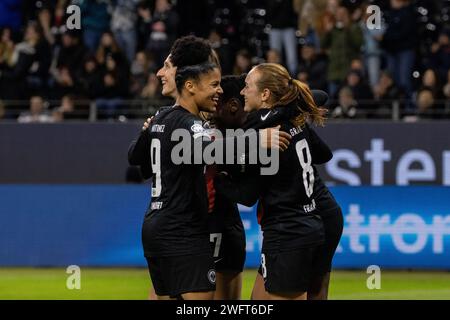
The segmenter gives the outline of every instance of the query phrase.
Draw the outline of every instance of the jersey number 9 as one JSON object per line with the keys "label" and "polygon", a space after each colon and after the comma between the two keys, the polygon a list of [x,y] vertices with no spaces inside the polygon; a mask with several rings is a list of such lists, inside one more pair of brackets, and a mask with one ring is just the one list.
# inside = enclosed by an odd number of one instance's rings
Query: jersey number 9
{"label": "jersey number 9", "polygon": [[150,151],[151,157],[151,166],[153,174],[152,191],[152,197],[159,197],[161,193],[162,189],[161,178],[161,167],[160,158],[161,148],[161,144],[159,139],[152,139],[151,142]]}

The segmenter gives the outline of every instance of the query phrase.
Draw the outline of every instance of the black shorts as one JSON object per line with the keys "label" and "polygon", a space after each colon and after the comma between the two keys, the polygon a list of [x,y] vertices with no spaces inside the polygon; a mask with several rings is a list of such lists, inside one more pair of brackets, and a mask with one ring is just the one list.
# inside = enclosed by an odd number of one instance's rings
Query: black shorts
{"label": "black shorts", "polygon": [[161,257],[146,257],[147,262],[150,275],[156,294],[160,296],[169,296],[173,298],[178,298],[181,294],[191,292],[207,292],[215,290],[215,277],[214,262],[209,252],[207,254]]}
{"label": "black shorts", "polygon": [[208,221],[211,245],[215,262],[215,268],[217,272],[229,272],[238,273],[243,271],[246,253],[246,243],[245,232],[237,205],[230,201],[220,194],[215,194],[214,210],[209,214]]}
{"label": "black shorts", "polygon": [[315,265],[314,263],[318,248],[316,245],[315,247],[301,248],[292,251],[282,252],[272,252],[262,253],[261,258],[261,264],[258,271],[263,277],[266,291],[271,293],[298,292],[307,292],[311,282],[315,275]]}
{"label": "black shorts", "polygon": [[340,207],[336,207],[335,209],[327,211],[320,215],[323,221],[324,229],[325,240],[324,244],[320,245],[317,252],[317,257],[315,263],[316,272],[318,275],[322,275],[326,273],[331,272],[333,258],[338,245],[342,235],[343,229],[343,215]]}
{"label": "black shorts", "polygon": [[242,272],[244,267],[246,254],[246,243],[245,232],[240,218],[235,224],[228,226],[224,226],[218,229],[210,229],[210,239],[213,250],[213,256],[215,263],[215,270],[218,272]]}

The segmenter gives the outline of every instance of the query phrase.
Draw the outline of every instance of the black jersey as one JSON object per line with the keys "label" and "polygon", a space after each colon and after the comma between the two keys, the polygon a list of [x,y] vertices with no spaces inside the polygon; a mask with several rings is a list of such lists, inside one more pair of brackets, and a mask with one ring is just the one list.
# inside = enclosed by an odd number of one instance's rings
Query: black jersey
{"label": "black jersey", "polygon": [[290,145],[285,151],[280,153],[278,172],[274,176],[261,176],[263,188],[260,197],[259,207],[261,228],[264,234],[263,247],[264,252],[290,250],[319,244],[323,242],[323,227],[321,219],[317,214],[316,201],[313,195],[314,187],[314,171],[312,166],[313,160],[310,147],[310,139],[309,131],[295,126],[288,121],[283,121],[280,129],[291,134],[292,138]]}
{"label": "black jersey", "polygon": [[321,242],[323,236],[320,215],[325,214],[338,206],[328,189],[320,178],[313,164],[321,164],[330,160],[332,156],[331,150],[327,146],[307,124],[301,128],[294,127],[279,110],[261,109],[250,114],[245,128],[261,129],[282,124],[281,130],[291,133],[293,138],[287,150],[280,153],[279,172],[273,176],[254,176],[254,170],[246,170],[246,174],[228,179],[228,177],[220,176],[216,180],[217,189],[221,193],[238,202],[248,206],[253,205],[259,198],[258,211],[258,217],[264,232],[264,250],[288,250]]}
{"label": "black jersey", "polygon": [[[133,140],[130,145],[128,151],[128,160],[130,165],[139,166],[144,179],[149,179],[152,175],[150,159],[150,146],[151,140],[149,132],[149,128],[141,131],[137,139]],[[162,106],[157,112],[155,116],[162,112],[170,110],[173,106]]]}
{"label": "black jersey", "polygon": [[208,211],[210,219],[210,229],[211,233],[231,225],[242,224],[240,215],[237,204],[222,194],[217,192],[214,187],[214,178],[217,172],[224,171],[231,166],[219,165],[212,165],[207,167],[206,172],[206,180],[208,200]]}
{"label": "black jersey", "polygon": [[325,143],[309,125],[306,125],[305,128],[309,133],[310,139],[310,147],[312,151],[313,157],[314,181],[313,196],[316,202],[317,214],[321,216],[327,215],[331,213],[335,213],[339,206],[334,197],[329,190],[320,176],[316,167],[316,165],[324,164],[329,161],[332,157],[332,153],[328,146]]}
{"label": "black jersey", "polygon": [[314,183],[313,195],[316,203],[317,214],[322,217],[329,214],[334,214],[339,205],[330,191],[320,176],[315,166],[313,166],[314,172],[314,177],[315,182]]}
{"label": "black jersey", "polygon": [[203,253],[210,251],[207,217],[207,204],[206,187],[204,177],[204,165],[186,164],[174,164],[171,157],[172,151],[178,141],[172,141],[172,132],[177,129],[184,129],[190,132],[193,139],[202,135],[202,120],[180,106],[175,106],[158,114],[152,122],[149,129],[151,169],[153,174],[152,189],[152,201],[147,211],[143,227],[143,238],[144,252],[147,257],[158,256],[166,256]]}
{"label": "black jersey", "polygon": [[[308,131],[309,138],[309,145],[313,160],[314,179],[313,194],[316,203],[317,213],[318,215],[322,216],[334,211],[339,206],[335,199],[322,179],[319,174],[316,166],[328,162],[332,157],[332,153],[330,149],[327,145],[307,123],[303,129],[304,130]],[[261,109],[249,114],[246,122],[244,126],[246,128],[261,129],[275,126],[292,117],[298,115],[296,106],[286,106],[281,107],[276,107],[270,110],[268,109]]]}
{"label": "black jersey", "polygon": [[[209,244],[207,216],[208,208],[208,201],[204,173],[205,165],[183,164],[175,165],[171,156],[175,146],[180,142],[171,140],[173,132],[178,129],[183,129],[188,132],[191,145],[190,157],[191,163],[200,159],[200,164],[203,160],[200,154],[195,153],[195,146],[199,144],[193,141],[199,141],[202,151],[213,140],[210,132],[203,127],[201,119],[180,106],[165,109],[155,116],[148,130],[142,131],[138,139],[130,147],[128,155],[130,164],[145,167],[148,175],[152,175],[152,202],[147,211],[143,227],[143,241],[145,255],[149,257],[158,256],[180,255],[207,252]],[[245,151],[254,152],[249,143],[252,139],[247,139]],[[224,152],[227,144],[224,140],[222,147]],[[254,139],[258,139],[257,133],[253,133]],[[237,137],[231,138],[236,141]],[[239,155],[235,154],[236,159]]]}

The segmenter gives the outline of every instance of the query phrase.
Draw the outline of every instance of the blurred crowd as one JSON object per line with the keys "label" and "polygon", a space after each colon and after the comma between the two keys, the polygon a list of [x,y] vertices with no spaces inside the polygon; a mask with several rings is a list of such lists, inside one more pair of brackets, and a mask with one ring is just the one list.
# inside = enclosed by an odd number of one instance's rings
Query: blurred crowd
{"label": "blurred crowd", "polygon": [[[120,119],[144,117],[172,101],[161,96],[160,84],[156,75],[176,38],[189,34],[208,38],[220,57],[223,74],[241,74],[249,71],[253,65],[266,61],[280,63],[286,66],[292,76],[309,84],[312,89],[326,90],[331,98],[329,106],[331,118],[402,118],[408,120],[450,118],[450,0],[267,0],[263,1],[241,0],[224,1],[196,0],[0,0],[0,119],[16,119],[20,122],[55,122],[67,119],[92,119],[92,106],[95,105],[95,116],[101,119]],[[67,7],[74,4],[81,9],[81,30],[66,29]],[[374,29],[369,27],[374,20],[366,10],[369,5],[378,5],[382,12],[381,24]]]}

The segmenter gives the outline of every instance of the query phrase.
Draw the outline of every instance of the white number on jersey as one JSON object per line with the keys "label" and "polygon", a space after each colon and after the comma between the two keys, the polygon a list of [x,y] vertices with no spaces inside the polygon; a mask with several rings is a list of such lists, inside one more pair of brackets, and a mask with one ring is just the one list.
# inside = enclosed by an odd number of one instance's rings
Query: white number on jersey
{"label": "white number on jersey", "polygon": [[[314,171],[312,165],[312,159],[309,147],[306,139],[302,139],[296,143],[296,150],[299,160],[301,166],[303,170],[303,181],[307,197],[311,197],[313,192],[314,178]],[[306,155],[306,160],[305,158]]]}
{"label": "white number on jersey", "polygon": [[161,178],[161,162],[160,158],[161,148],[161,144],[159,139],[153,138],[151,141],[150,151],[151,157],[151,166],[154,177],[152,188],[152,197],[159,197],[161,193],[162,189]]}
{"label": "white number on jersey", "polygon": [[267,272],[266,263],[265,254],[261,254],[261,263],[262,275],[264,279],[265,280],[267,276]]}

